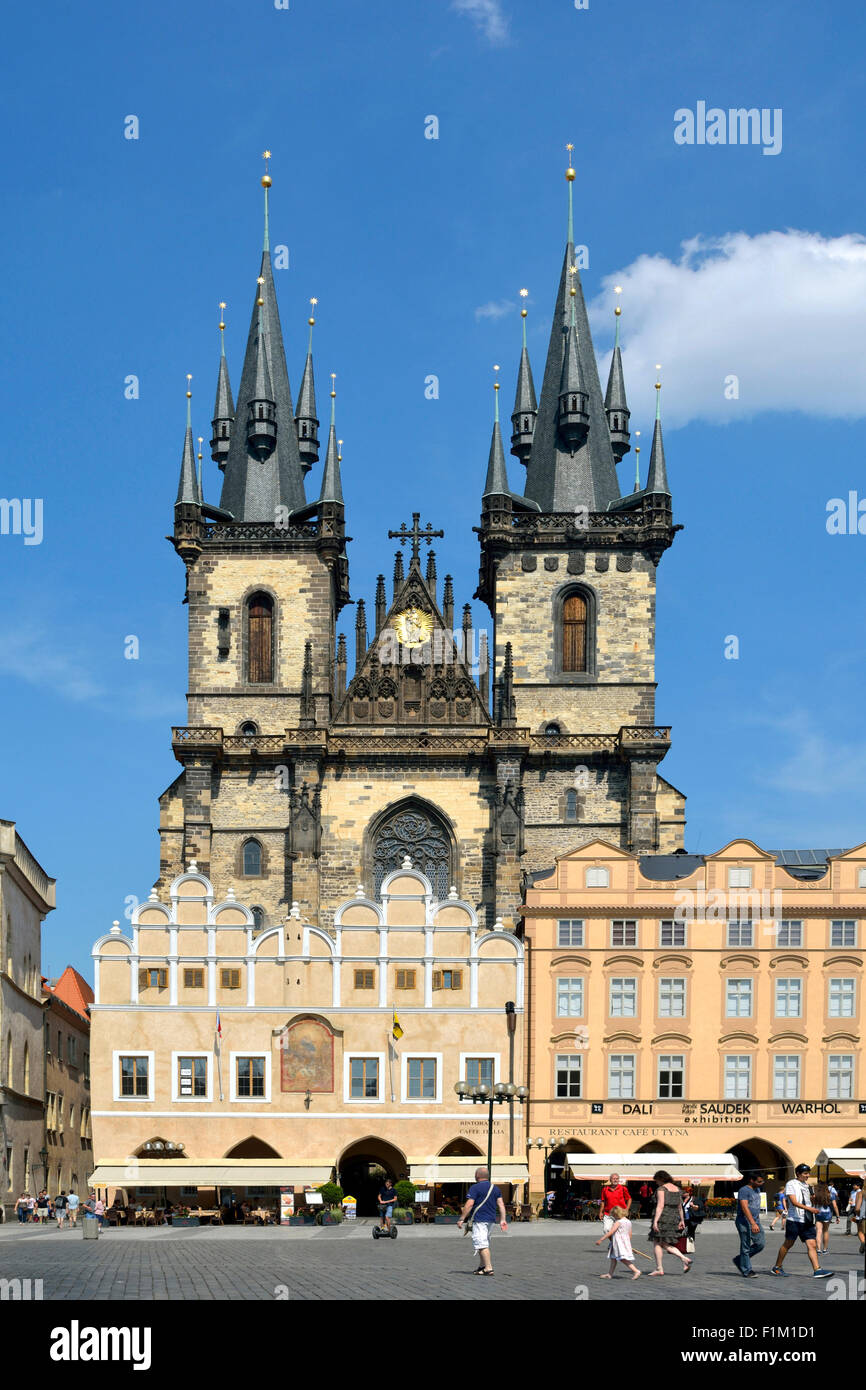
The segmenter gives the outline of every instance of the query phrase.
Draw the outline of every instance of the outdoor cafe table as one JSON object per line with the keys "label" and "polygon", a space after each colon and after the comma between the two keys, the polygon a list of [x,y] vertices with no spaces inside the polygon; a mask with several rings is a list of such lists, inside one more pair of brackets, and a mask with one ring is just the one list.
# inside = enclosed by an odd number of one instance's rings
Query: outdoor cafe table
{"label": "outdoor cafe table", "polygon": [[220,1213],[218,1208],[212,1209],[190,1209],[190,1217],[196,1217],[202,1220],[216,1221],[218,1222],[221,1220]]}

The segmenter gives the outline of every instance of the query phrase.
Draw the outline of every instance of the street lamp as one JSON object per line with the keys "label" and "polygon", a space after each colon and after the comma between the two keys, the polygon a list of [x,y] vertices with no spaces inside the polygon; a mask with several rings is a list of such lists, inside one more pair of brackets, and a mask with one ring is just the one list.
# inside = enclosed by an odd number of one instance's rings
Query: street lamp
{"label": "street lamp", "polygon": [[458,1081],[453,1088],[461,1102],[469,1101],[488,1105],[488,1130],[487,1161],[488,1175],[492,1180],[492,1156],[493,1110],[494,1104],[526,1100],[529,1093],[525,1086],[517,1086],[512,1082],[504,1083],[498,1082],[491,1088],[483,1083],[472,1087],[465,1081]]}

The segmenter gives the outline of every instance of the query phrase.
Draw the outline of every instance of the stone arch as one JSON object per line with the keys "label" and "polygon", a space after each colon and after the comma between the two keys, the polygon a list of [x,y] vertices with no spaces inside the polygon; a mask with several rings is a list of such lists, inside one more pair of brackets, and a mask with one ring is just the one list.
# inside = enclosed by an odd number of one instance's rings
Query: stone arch
{"label": "stone arch", "polygon": [[253,1135],[236,1144],[223,1156],[227,1159],[275,1159],[283,1157],[269,1144]]}
{"label": "stone arch", "polygon": [[383,880],[389,873],[400,868],[406,854],[411,858],[413,868],[423,873],[432,884],[434,895],[441,899],[447,898],[451,884],[456,885],[459,893],[459,859],[452,823],[444,812],[428,801],[412,796],[391,804],[370,821],[365,833],[363,856],[364,881],[371,885],[373,898],[377,897]]}
{"label": "stone arch", "polygon": [[463,1156],[484,1158],[483,1153],[479,1146],[464,1137],[457,1137],[446,1144],[439,1152],[438,1157],[454,1157]]}
{"label": "stone arch", "polygon": [[337,1162],[337,1180],[346,1195],[356,1198],[358,1216],[372,1216],[378,1213],[377,1197],[384,1178],[396,1181],[408,1176],[409,1166],[405,1155],[395,1146],[378,1136],[369,1135],[352,1143],[344,1149]]}
{"label": "stone arch", "polygon": [[[556,676],[577,682],[594,678],[597,672],[596,643],[598,600],[596,590],[587,583],[576,581],[562,585],[554,595],[553,630],[554,637],[553,666]],[[584,655],[582,664],[578,666],[567,664],[566,642],[567,608],[569,600],[582,600],[584,619]]]}
{"label": "stone arch", "polygon": [[[758,1170],[767,1178],[772,1174],[772,1180],[786,1181],[793,1176],[793,1165],[790,1156],[783,1150],[771,1142],[757,1136],[751,1136],[729,1146],[729,1151],[734,1155],[737,1165],[744,1177],[750,1172]],[[736,1184],[731,1184],[732,1191]]]}

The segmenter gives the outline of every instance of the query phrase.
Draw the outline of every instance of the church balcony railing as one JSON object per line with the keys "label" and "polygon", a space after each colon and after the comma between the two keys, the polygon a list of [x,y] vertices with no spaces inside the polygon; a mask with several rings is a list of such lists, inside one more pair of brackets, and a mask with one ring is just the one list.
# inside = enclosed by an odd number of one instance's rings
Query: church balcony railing
{"label": "church balcony railing", "polygon": [[250,522],[236,523],[214,522],[202,526],[201,535],[204,540],[219,543],[247,543],[253,541],[271,541],[278,544],[285,540],[308,539],[317,539],[320,535],[320,526],[317,521],[301,524],[291,524],[281,525],[269,522]]}
{"label": "church balcony railing", "polygon": [[223,748],[227,753],[260,752],[276,752],[281,753],[285,745],[286,740],[284,735],[242,735],[240,736],[224,736],[223,741]]}
{"label": "church balcony railing", "polygon": [[551,735],[543,734],[531,736],[530,742],[533,749],[551,750],[556,749],[579,749],[605,751],[614,751],[620,742],[617,734],[567,734]]}
{"label": "church balcony railing", "polygon": [[195,746],[213,746],[222,747],[223,741],[223,732],[221,728],[208,726],[181,726],[172,728],[172,743],[186,747]]}
{"label": "church balcony railing", "polygon": [[620,741],[624,743],[637,743],[641,744],[662,742],[668,744],[670,743],[671,726],[623,726],[619,732]]}

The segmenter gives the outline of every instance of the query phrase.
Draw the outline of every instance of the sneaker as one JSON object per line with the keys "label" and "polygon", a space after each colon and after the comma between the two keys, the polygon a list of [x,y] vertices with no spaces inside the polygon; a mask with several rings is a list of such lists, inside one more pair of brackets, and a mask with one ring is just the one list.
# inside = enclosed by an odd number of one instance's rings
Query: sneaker
{"label": "sneaker", "polygon": [[758,1277],[757,1272],[751,1270],[743,1277],[750,1278],[754,1278]]}
{"label": "sneaker", "polygon": [[737,1255],[732,1258],[732,1262],[738,1270],[742,1273],[741,1266],[741,1256]]}
{"label": "sneaker", "polygon": [[834,1277],[834,1272],[824,1269],[820,1269],[813,1272],[813,1278],[820,1279]]}
{"label": "sneaker", "polygon": [[773,1267],[770,1272],[772,1274],[781,1277],[790,1277],[787,1271],[780,1267]]}

